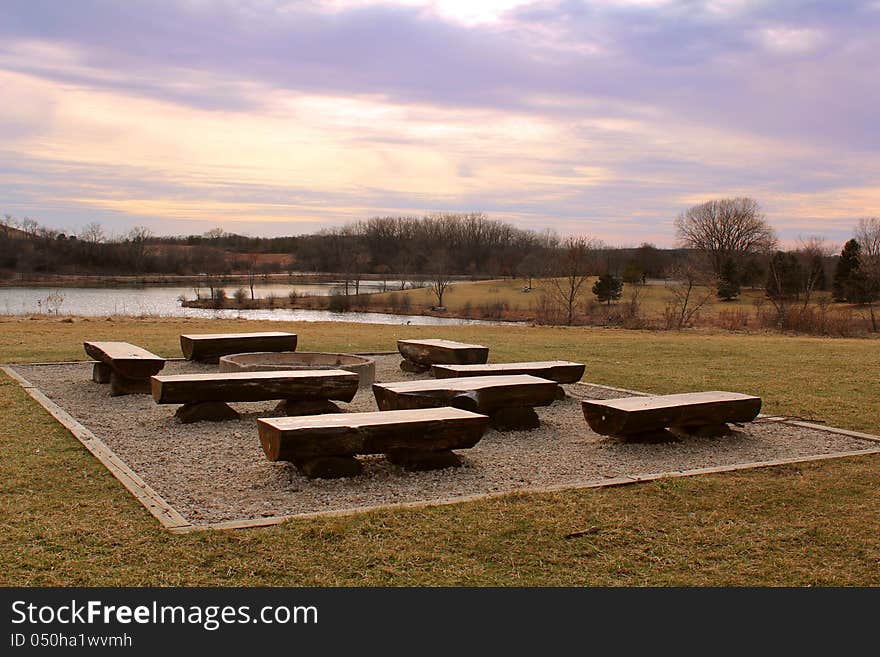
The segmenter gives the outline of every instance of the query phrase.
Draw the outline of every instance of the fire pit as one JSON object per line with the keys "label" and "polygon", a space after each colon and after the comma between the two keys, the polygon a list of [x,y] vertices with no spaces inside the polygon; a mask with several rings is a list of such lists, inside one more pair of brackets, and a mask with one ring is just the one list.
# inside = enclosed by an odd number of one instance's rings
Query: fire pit
{"label": "fire pit", "polygon": [[220,358],[219,363],[220,372],[293,370],[340,369],[359,374],[359,383],[360,387],[371,386],[375,377],[375,361],[371,358],[352,354],[315,352],[257,352],[228,355]]}

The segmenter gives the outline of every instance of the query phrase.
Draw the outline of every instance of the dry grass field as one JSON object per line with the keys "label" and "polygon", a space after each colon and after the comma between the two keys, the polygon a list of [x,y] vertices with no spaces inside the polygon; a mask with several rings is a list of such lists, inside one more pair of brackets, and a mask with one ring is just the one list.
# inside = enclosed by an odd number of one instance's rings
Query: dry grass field
{"label": "dry grass field", "polygon": [[[0,377],[0,585],[575,585],[880,585],[880,494],[877,487],[880,457],[872,456],[669,480],[616,488],[515,495],[442,507],[377,511],[352,516],[291,521],[271,528],[176,535],[165,532],[110,474],[11,379]],[[165,356],[179,356],[179,333],[257,330],[292,330],[299,333],[301,350],[368,351],[391,350],[397,338],[434,336],[489,344],[494,361],[563,358],[587,362],[586,381],[656,392],[727,388],[764,396],[765,412],[811,418],[837,426],[880,434],[880,341],[770,336],[497,326],[430,327],[193,320],[78,319],[71,320],[0,318],[0,361],[83,360],[82,340],[128,340]],[[566,533],[594,526],[596,532],[569,540]]]}

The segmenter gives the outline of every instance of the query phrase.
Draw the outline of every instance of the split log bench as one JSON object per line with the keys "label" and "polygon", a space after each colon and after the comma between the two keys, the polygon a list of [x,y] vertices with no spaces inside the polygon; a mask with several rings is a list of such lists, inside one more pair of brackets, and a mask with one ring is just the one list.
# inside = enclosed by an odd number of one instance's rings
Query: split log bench
{"label": "split log bench", "polygon": [[151,390],[150,377],[156,374],[164,368],[166,360],[146,350],[126,342],[111,342],[92,341],[84,343],[85,352],[96,361],[93,367],[92,379],[98,383],[110,383],[111,396],[142,393],[149,394]]}
{"label": "split log bench", "polygon": [[[455,364],[437,364],[432,366],[432,373],[435,378],[449,378],[475,376],[510,375],[526,374],[553,381],[559,384],[569,384],[579,382],[585,371],[585,364],[566,361],[542,361],[540,362],[518,362],[512,363],[459,365]],[[565,395],[564,390],[560,387],[557,392],[561,399]]]}
{"label": "split log bench", "polygon": [[187,423],[205,420],[217,421],[238,418],[239,414],[229,406],[227,402],[252,402],[274,400],[283,400],[276,409],[289,415],[310,415],[319,413],[338,412],[339,408],[330,400],[350,402],[358,391],[359,376],[355,373],[339,370],[302,370],[298,371],[271,371],[153,376],[151,380],[153,397],[157,404],[183,404],[175,413],[181,422]]}
{"label": "split log bench", "polygon": [[460,457],[450,450],[470,448],[480,440],[487,427],[489,418],[483,415],[449,407],[445,408],[340,414],[321,416],[266,418],[258,419],[259,437],[267,459],[290,461],[308,478],[331,478],[358,475],[363,467],[354,455],[384,453],[391,462],[410,470],[438,469],[460,465]]}
{"label": "split log bench", "polygon": [[550,405],[557,397],[558,383],[529,375],[468,377],[373,384],[373,391],[380,411],[450,406],[490,416],[491,425],[500,430],[527,429],[537,428],[541,424],[533,407]]}
{"label": "split log bench", "polygon": [[397,340],[398,350],[403,357],[400,367],[405,371],[424,372],[428,370],[435,364],[481,364],[487,362],[489,349],[484,346],[439,339],[428,339],[422,340]]}
{"label": "split log bench", "polygon": [[218,361],[220,357],[239,353],[295,351],[297,344],[297,334],[282,332],[257,332],[255,333],[206,334],[189,334],[180,336],[181,349],[185,358],[190,360],[213,363]]}
{"label": "split log bench", "polygon": [[582,400],[581,405],[586,420],[592,430],[602,435],[616,435],[633,440],[654,440],[673,437],[667,429],[694,435],[722,435],[730,430],[726,423],[741,423],[754,421],[760,411],[762,401],[760,397],[722,391],[705,392],[639,397],[631,397],[606,400]]}

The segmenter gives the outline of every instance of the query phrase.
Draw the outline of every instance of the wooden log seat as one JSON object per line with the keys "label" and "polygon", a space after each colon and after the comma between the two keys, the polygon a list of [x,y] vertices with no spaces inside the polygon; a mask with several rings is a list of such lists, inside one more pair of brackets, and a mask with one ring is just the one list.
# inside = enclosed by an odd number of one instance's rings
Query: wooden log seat
{"label": "wooden log seat", "polygon": [[439,339],[428,339],[422,340],[414,339],[412,340],[397,340],[398,349],[404,359],[401,363],[400,368],[407,371],[422,372],[427,371],[433,364],[481,364],[487,362],[489,349],[484,346]]}
{"label": "wooden log seat", "polygon": [[150,377],[156,374],[164,368],[165,359],[146,350],[126,342],[113,342],[89,341],[84,343],[85,353],[97,361],[93,367],[92,377],[94,381],[103,384],[109,382],[112,396],[131,394],[149,394],[151,390]]}
{"label": "wooden log seat", "polygon": [[358,475],[362,467],[355,454],[385,454],[389,460],[409,470],[436,469],[460,465],[460,457],[450,450],[471,448],[481,439],[490,419],[484,415],[449,407],[439,408],[295,417],[263,418],[258,420],[259,437],[267,459],[274,461],[291,461],[308,478],[331,478]]}
{"label": "wooden log seat", "polygon": [[239,417],[238,413],[228,406],[227,402],[251,402],[273,400],[283,400],[278,409],[289,415],[313,414],[340,411],[333,401],[351,402],[358,390],[359,376],[355,373],[339,370],[299,370],[295,371],[271,371],[155,376],[151,379],[153,399],[159,404],[183,404],[175,413],[179,420],[186,423],[204,420],[225,420]]}
{"label": "wooden log seat", "polygon": [[729,431],[727,423],[741,423],[753,421],[761,410],[762,401],[760,397],[725,391],[702,392],[642,397],[632,397],[604,400],[583,400],[581,404],[586,421],[592,430],[599,434],[620,436],[633,440],[654,440],[663,435],[671,438],[670,429],[674,432],[709,436],[723,434]]}
{"label": "wooden log seat", "polygon": [[579,382],[585,371],[585,364],[566,361],[540,361],[538,362],[521,362],[490,364],[436,364],[432,366],[432,373],[435,378],[450,378],[474,376],[518,375],[525,374],[535,376],[562,384],[569,384]]}
{"label": "wooden log seat", "polygon": [[206,334],[189,334],[180,336],[181,351],[186,359],[203,362],[216,362],[223,356],[240,353],[295,351],[297,344],[297,334],[282,332],[255,332],[253,333]]}
{"label": "wooden log seat", "polygon": [[529,375],[505,375],[497,376],[467,377],[373,384],[373,391],[380,411],[450,406],[490,416],[492,426],[500,430],[528,429],[537,428],[540,423],[534,407],[550,405],[557,397],[558,383]]}

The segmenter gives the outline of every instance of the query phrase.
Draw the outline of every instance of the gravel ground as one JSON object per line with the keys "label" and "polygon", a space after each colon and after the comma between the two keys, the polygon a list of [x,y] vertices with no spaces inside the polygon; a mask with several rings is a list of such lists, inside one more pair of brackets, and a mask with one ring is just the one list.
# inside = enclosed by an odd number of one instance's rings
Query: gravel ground
{"label": "gravel ground", "polygon": [[[364,474],[353,479],[307,480],[289,463],[267,461],[260,446],[254,419],[273,415],[274,402],[231,405],[243,414],[241,420],[180,425],[173,417],[176,406],[157,406],[149,395],[109,396],[109,386],[92,383],[90,364],[72,363],[52,365],[18,366],[14,368],[101,439],[173,507],[194,524],[336,510],[595,481],[622,476],[655,473],[873,448],[878,443],[772,422],[756,422],[723,438],[691,438],[663,444],[628,444],[590,432],[581,412],[578,399],[624,396],[596,386],[566,385],[567,399],[537,410],[543,427],[532,431],[504,432],[489,430],[474,448],[459,451],[464,467],[412,474],[388,463],[383,456],[363,456]],[[399,356],[376,356],[377,382],[425,378],[399,370]],[[339,404],[346,411],[377,411],[370,389],[360,391],[351,404]],[[216,367],[177,361],[167,362],[164,374],[216,371]]]}

